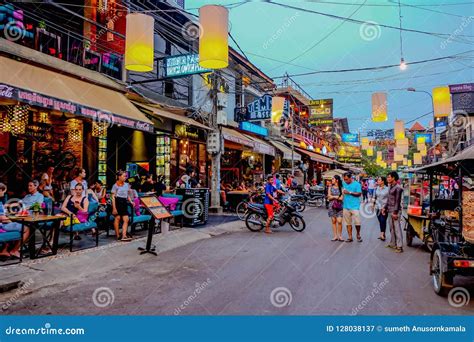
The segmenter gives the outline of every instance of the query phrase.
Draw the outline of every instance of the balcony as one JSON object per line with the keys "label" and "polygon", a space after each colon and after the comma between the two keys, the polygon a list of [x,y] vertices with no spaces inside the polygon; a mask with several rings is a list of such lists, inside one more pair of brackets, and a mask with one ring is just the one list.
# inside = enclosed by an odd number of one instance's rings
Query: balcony
{"label": "balcony", "polygon": [[[0,37],[15,43],[35,50],[62,60],[108,76],[118,80],[122,80],[123,70],[123,54],[113,51],[123,50],[124,40],[123,36],[98,25],[73,17],[76,22],[75,25],[57,25],[65,18],[52,18],[59,13],[37,11],[33,13],[24,3],[22,8],[10,4],[0,5]],[[88,37],[83,36],[86,26],[88,30]],[[47,18],[41,15],[47,13]]]}

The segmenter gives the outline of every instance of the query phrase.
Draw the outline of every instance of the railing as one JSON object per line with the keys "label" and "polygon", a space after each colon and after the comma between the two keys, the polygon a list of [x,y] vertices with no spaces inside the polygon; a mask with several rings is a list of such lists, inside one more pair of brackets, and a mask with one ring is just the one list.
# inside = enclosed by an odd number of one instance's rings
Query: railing
{"label": "railing", "polygon": [[303,96],[310,100],[312,99],[311,95],[310,95],[295,81],[290,77],[288,76],[284,78],[283,78],[281,83],[277,85],[278,88],[282,88],[291,87]]}
{"label": "railing", "polygon": [[124,38],[98,25],[89,24],[94,33],[86,37],[76,32],[67,31],[59,25],[49,20],[39,17],[36,13],[15,7],[11,4],[0,5],[0,37],[60,59],[109,76],[122,81],[123,55],[112,51],[112,46],[116,46],[118,50],[123,49]]}

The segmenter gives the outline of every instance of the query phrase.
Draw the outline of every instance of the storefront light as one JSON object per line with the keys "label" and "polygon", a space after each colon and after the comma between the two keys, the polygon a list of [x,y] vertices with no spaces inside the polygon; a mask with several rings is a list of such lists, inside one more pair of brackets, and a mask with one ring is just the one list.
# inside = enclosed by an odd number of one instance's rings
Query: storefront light
{"label": "storefront light", "polygon": [[28,121],[29,105],[24,105],[16,104],[18,105],[10,106],[7,115],[8,116],[9,130],[13,135],[25,134]]}
{"label": "storefront light", "polygon": [[154,17],[141,13],[131,13],[126,16],[126,29],[125,52],[125,68],[128,70],[138,72],[151,72],[154,68]]}
{"label": "storefront light", "polygon": [[228,9],[222,6],[214,5],[206,5],[199,9],[200,38],[199,41],[199,65],[204,68],[209,69],[219,69],[226,68],[228,64]]}
{"label": "storefront light", "polygon": [[108,124],[105,122],[97,122],[93,121],[92,124],[92,130],[91,135],[94,137],[106,137],[107,135],[107,128]]}

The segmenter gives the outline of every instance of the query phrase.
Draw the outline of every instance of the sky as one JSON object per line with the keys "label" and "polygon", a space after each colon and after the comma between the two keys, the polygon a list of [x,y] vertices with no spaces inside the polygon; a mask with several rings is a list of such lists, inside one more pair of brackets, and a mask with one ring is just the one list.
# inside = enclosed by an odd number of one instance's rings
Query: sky
{"label": "sky", "polygon": [[[229,8],[230,32],[252,63],[271,77],[300,74],[315,71],[349,69],[401,64],[400,30],[388,28],[382,25],[400,27],[398,0],[332,0],[310,1],[252,1],[186,0],[186,9],[196,15],[200,6],[207,4],[220,4]],[[403,55],[406,63],[470,52],[459,57],[409,66],[403,71],[396,67],[382,70],[335,73],[322,73],[293,77],[313,99],[334,98],[334,117],[347,117],[352,132],[378,128],[393,128],[394,119],[409,121],[432,111],[431,99],[427,93],[415,93],[404,90],[409,87],[429,92],[435,87],[453,84],[474,82],[474,1],[456,0],[401,0],[402,28],[446,35],[440,36],[403,31],[402,36]],[[388,92],[388,121],[383,123],[370,122],[372,92]],[[344,17],[370,23],[355,23],[307,12],[307,10]],[[431,114],[417,120],[426,126],[433,120]],[[284,4],[297,8],[286,8],[276,4]],[[231,46],[237,47],[229,40]]]}

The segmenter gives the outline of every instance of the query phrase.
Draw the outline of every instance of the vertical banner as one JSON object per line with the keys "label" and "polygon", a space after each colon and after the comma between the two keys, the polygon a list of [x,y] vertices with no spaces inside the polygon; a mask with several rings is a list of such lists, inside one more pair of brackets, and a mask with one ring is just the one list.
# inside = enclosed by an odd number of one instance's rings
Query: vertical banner
{"label": "vertical banner", "polygon": [[387,121],[388,117],[387,112],[387,94],[385,93],[380,92],[378,93],[373,93],[372,96],[372,121],[375,122],[383,122]]}

